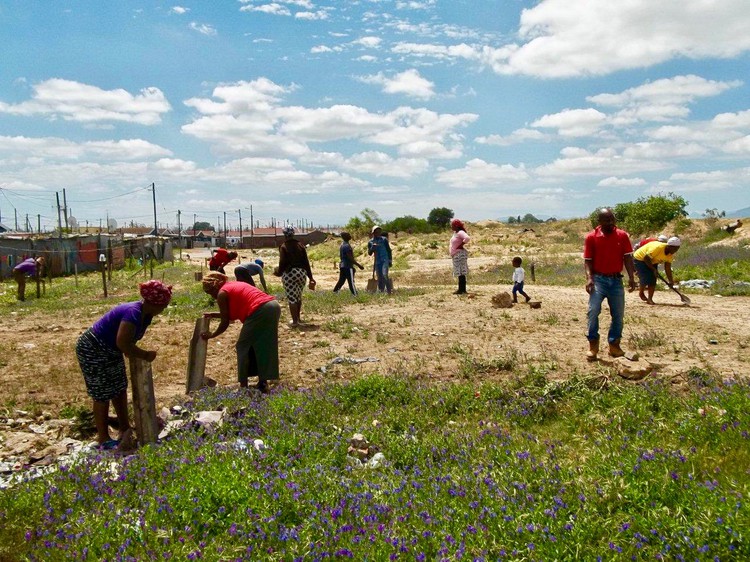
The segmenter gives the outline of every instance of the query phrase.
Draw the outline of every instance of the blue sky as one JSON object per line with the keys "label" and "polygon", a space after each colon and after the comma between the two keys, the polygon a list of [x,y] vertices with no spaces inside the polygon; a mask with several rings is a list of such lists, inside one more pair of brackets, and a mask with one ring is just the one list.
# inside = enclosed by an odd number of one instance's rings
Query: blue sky
{"label": "blue sky", "polygon": [[543,0],[537,3],[518,0],[362,0],[358,1],[258,0],[165,3],[139,2],[5,0],[0,6],[3,63],[0,73],[0,221],[13,225],[15,208],[20,221],[52,226],[57,220],[55,194],[65,188],[70,211],[80,223],[98,224],[100,219],[153,224],[151,184],[155,184],[159,225],[176,224],[179,209],[185,225],[196,219],[237,225],[240,213],[247,225],[252,205],[255,219],[342,225],[368,207],[385,219],[409,214],[425,218],[433,207],[448,207],[465,220],[497,219],[526,213],[563,218],[586,215],[596,207],[669,191],[686,197],[694,214],[709,208],[730,211],[750,206],[750,11],[746,0]]}

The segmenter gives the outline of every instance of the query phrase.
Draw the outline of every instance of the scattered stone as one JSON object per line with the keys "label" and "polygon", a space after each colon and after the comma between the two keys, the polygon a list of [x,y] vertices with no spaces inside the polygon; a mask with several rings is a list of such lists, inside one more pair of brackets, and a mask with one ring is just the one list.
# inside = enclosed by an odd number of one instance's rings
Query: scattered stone
{"label": "scattered stone", "polygon": [[370,469],[374,469],[378,468],[383,465],[386,459],[382,452],[377,452],[373,457],[368,460],[365,466]]}
{"label": "scattered stone", "polygon": [[540,309],[541,307],[541,301],[529,301],[528,304],[530,308],[535,309]]}
{"label": "scattered stone", "polygon": [[715,282],[714,280],[696,279],[692,279],[690,280],[682,281],[678,284],[680,288],[705,289],[709,289]]}
{"label": "scattered stone", "polygon": [[512,300],[512,296],[508,292],[504,292],[494,295],[491,299],[492,305],[496,308],[512,308],[513,305]]}
{"label": "scattered stone", "polygon": [[627,360],[632,361],[638,361],[639,359],[639,355],[637,352],[633,351],[627,351],[624,356]]}
{"label": "scattered stone", "polygon": [[644,378],[653,371],[653,365],[644,360],[630,361],[624,357],[613,359],[614,365],[617,370],[618,375],[628,380],[640,380]]}
{"label": "scattered stone", "polygon": [[213,430],[222,425],[225,413],[224,409],[219,411],[202,411],[197,413],[194,418],[194,421],[201,427],[208,430]]}
{"label": "scattered stone", "polygon": [[710,339],[709,341],[708,339],[708,343],[712,345],[717,345],[719,343],[718,340],[714,339]]}

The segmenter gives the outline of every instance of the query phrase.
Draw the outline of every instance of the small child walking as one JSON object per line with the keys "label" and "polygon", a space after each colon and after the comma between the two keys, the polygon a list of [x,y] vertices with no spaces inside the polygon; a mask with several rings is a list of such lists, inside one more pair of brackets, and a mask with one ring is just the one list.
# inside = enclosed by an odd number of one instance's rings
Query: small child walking
{"label": "small child walking", "polygon": [[532,298],[524,292],[525,270],[521,267],[522,263],[522,259],[519,257],[513,257],[512,263],[514,270],[512,279],[513,283],[512,293],[513,299],[513,303],[517,303],[517,292],[524,296],[528,303]]}

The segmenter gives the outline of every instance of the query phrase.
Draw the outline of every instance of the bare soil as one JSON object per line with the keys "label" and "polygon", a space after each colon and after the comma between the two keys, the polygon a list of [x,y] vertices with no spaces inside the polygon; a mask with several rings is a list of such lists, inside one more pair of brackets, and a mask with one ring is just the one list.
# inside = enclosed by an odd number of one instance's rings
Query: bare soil
{"label": "bare soil", "polygon": [[[303,312],[304,328],[294,331],[287,326],[289,315],[284,302],[280,338],[281,388],[311,388],[329,381],[351,380],[371,372],[404,374],[436,382],[497,380],[512,377],[512,372],[498,368],[492,360],[504,359],[519,369],[538,362],[554,368],[549,377],[562,379],[577,373],[595,373],[616,376],[615,364],[608,359],[603,345],[600,363],[585,361],[587,296],[583,287],[569,288],[527,284],[526,291],[542,305],[537,310],[520,303],[509,309],[492,308],[491,297],[511,288],[507,286],[472,286],[470,274],[468,296],[453,295],[454,286],[428,287],[425,294],[405,299],[384,297],[373,305],[356,304],[345,289],[337,296],[346,304],[340,313],[328,316]],[[653,365],[653,376],[666,376],[678,385],[692,369],[710,370],[724,377],[745,377],[750,359],[750,301],[746,298],[691,294],[692,306],[682,306],[678,296],[669,291],[658,291],[655,306],[644,305],[635,292],[626,296],[626,321],[623,348],[638,350],[641,360]],[[0,360],[3,386],[0,416],[14,417],[13,408],[46,412],[56,418],[64,406],[87,406],[89,402],[73,349],[78,336],[97,319],[85,310],[42,317],[23,317],[12,314],[0,317],[0,339],[6,352]],[[188,347],[194,324],[157,318],[141,345],[159,352],[152,369],[158,406],[170,406],[184,400]],[[224,335],[210,341],[206,374],[223,386],[237,387],[234,344],[240,328],[236,323]],[[424,275],[425,271],[450,271],[449,259],[410,260],[411,269],[401,273],[396,289],[410,285],[410,275]],[[318,290],[331,291],[338,273],[331,267],[316,274]],[[494,263],[494,257],[471,257],[470,268]],[[605,342],[609,321],[606,305],[601,316],[602,338]],[[486,368],[472,371],[464,365],[468,357]],[[0,423],[0,460],[3,455],[3,433],[11,429]],[[334,358],[374,360],[359,363],[333,362]],[[359,287],[363,290],[367,277],[360,274]],[[191,258],[198,264],[203,257],[194,254]]]}

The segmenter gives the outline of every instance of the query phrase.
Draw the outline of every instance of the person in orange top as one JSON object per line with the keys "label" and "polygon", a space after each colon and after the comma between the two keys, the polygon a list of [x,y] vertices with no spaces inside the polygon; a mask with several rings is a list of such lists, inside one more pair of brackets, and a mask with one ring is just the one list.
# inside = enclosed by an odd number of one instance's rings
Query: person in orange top
{"label": "person in orange top", "polygon": [[215,331],[204,332],[201,336],[206,340],[217,337],[225,331],[231,322],[238,320],[243,324],[236,346],[238,366],[238,379],[241,388],[248,388],[248,377],[258,376],[257,389],[264,394],[269,392],[268,381],[279,379],[278,338],[278,328],[281,311],[280,305],[274,297],[244,282],[228,282],[227,276],[217,272],[211,272],[202,279],[203,291],[215,298],[219,307],[219,313],[209,313],[209,317],[221,319]]}

